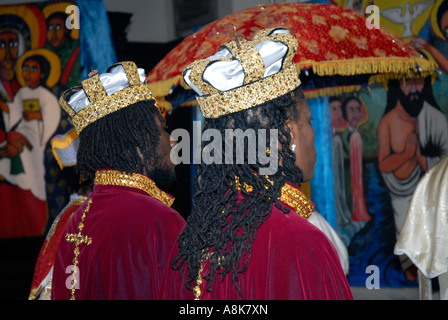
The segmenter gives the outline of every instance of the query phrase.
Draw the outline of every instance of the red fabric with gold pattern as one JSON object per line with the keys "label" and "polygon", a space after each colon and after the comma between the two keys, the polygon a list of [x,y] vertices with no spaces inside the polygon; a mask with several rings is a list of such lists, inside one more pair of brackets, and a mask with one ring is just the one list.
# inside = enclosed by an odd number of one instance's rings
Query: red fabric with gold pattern
{"label": "red fabric with gold pattern", "polygon": [[421,58],[418,52],[393,34],[384,29],[367,29],[366,24],[366,18],[351,10],[333,5],[291,3],[261,5],[233,13],[222,19],[212,22],[186,38],[160,61],[147,76],[147,80],[151,85],[152,91],[155,96],[163,96],[167,95],[172,85],[181,83],[183,70],[187,64],[195,60],[205,58],[217,52],[219,46],[233,38],[234,34],[233,24],[238,33],[250,40],[256,31],[266,28],[281,27],[288,29],[298,39],[299,47],[293,60],[299,70],[311,68],[317,75],[342,75],[347,76],[357,74],[384,73],[388,72],[397,73],[406,73],[418,63],[419,67],[433,73],[433,66],[428,61]]}

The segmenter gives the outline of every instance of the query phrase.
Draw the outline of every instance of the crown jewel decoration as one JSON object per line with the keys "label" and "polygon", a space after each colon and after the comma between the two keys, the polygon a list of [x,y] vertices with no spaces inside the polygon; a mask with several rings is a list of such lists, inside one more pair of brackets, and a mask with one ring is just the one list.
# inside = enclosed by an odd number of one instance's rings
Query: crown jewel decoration
{"label": "crown jewel decoration", "polygon": [[198,94],[196,98],[200,108],[205,118],[214,118],[251,108],[290,92],[299,86],[300,82],[296,68],[292,60],[298,47],[297,39],[285,28],[271,28],[258,31],[250,42],[242,37],[234,37],[235,39],[222,45],[217,53],[207,58],[194,61],[185,68],[183,75],[185,82]]}
{"label": "crown jewel decoration", "polygon": [[109,67],[106,73],[100,75],[93,71],[90,73],[88,78],[82,82],[82,86],[70,88],[61,95],[59,102],[62,108],[69,114],[72,119],[74,127],[78,134],[88,125],[105,116],[140,101],[149,100],[154,98],[145,79],[145,71],[142,69],[138,69],[135,63],[131,61],[127,61],[117,63]]}
{"label": "crown jewel decoration", "polygon": [[91,72],[87,75],[90,77],[98,73],[98,70],[95,69],[94,71],[91,67]]}

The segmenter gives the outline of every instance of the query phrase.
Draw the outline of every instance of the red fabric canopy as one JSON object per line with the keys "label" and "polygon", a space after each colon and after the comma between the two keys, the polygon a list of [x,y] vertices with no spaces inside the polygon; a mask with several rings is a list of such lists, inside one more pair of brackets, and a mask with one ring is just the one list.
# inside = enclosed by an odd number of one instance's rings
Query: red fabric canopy
{"label": "red fabric canopy", "polygon": [[182,72],[186,65],[198,59],[205,58],[215,53],[220,45],[231,40],[234,36],[234,26],[239,34],[250,40],[257,30],[278,26],[286,28],[299,40],[299,46],[294,61],[299,72],[305,69],[310,69],[319,76],[332,75],[350,76],[360,74],[394,74],[400,77],[405,76],[412,76],[421,71],[426,75],[434,72],[434,64],[424,58],[413,48],[391,33],[384,29],[370,29],[366,27],[366,18],[351,10],[334,5],[290,3],[262,5],[236,12],[203,27],[197,32],[187,37],[161,60],[148,74],[147,79],[155,96],[160,97],[167,96],[173,84],[181,84],[188,89],[182,79]]}

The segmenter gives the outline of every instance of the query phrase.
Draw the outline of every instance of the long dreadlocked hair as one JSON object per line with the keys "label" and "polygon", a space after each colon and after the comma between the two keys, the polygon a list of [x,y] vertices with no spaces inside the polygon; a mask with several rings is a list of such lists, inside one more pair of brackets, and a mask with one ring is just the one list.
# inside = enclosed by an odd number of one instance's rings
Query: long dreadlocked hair
{"label": "long dreadlocked hair", "polygon": [[[226,129],[232,128],[247,129],[267,129],[266,145],[270,142],[269,129],[278,129],[278,140],[281,145],[278,149],[279,166],[276,173],[267,177],[257,174],[263,166],[258,160],[255,164],[248,164],[248,141],[245,141],[245,164],[236,164],[235,143],[233,153],[233,164],[221,164],[197,165],[197,174],[192,182],[195,190],[193,209],[185,228],[178,238],[179,253],[173,262],[173,268],[183,273],[185,261],[188,266],[188,278],[185,285],[189,290],[197,278],[206,254],[212,252],[208,257],[210,261],[210,272],[202,276],[207,282],[207,290],[211,291],[212,283],[219,274],[222,280],[227,275],[231,276],[239,294],[238,275],[246,270],[251,256],[251,245],[256,237],[257,230],[270,215],[273,204],[286,213],[290,211],[278,202],[285,180],[300,185],[304,173],[295,163],[295,155],[290,149],[291,135],[285,123],[289,119],[297,121],[300,116],[296,108],[296,104],[307,103],[300,86],[291,92],[253,108],[214,119],[206,119],[204,131],[210,128],[219,130],[223,137]],[[237,204],[238,192],[235,181],[237,175],[241,184],[246,183],[254,188],[248,193],[242,187],[243,200]],[[206,145],[203,141],[202,148]]]}
{"label": "long dreadlocked hair", "polygon": [[[162,117],[155,104],[154,100],[147,100],[138,102],[110,114],[94,122],[86,127],[80,134],[80,142],[77,157],[77,169],[84,179],[93,182],[96,171],[102,169],[114,169],[129,174],[150,172],[149,164],[158,160],[159,156],[156,150],[160,142],[160,130],[154,118],[157,114],[162,121]],[[143,160],[139,155],[138,149],[143,156]]]}

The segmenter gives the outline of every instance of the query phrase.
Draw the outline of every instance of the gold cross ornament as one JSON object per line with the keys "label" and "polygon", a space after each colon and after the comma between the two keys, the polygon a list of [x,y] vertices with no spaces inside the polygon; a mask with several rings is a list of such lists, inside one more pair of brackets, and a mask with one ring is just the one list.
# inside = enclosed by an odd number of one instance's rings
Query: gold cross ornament
{"label": "gold cross ornament", "polygon": [[65,239],[68,243],[75,243],[74,255],[73,263],[74,267],[71,272],[72,279],[71,296],[70,300],[75,300],[75,294],[77,279],[75,275],[77,269],[78,263],[79,249],[79,245],[83,244],[90,245],[92,242],[92,238],[85,235],[82,235],[82,231],[84,227],[84,220],[87,212],[89,211],[92,200],[93,199],[89,199],[86,208],[83,213],[81,217],[81,221],[78,225],[79,232],[76,234],[66,234]]}

